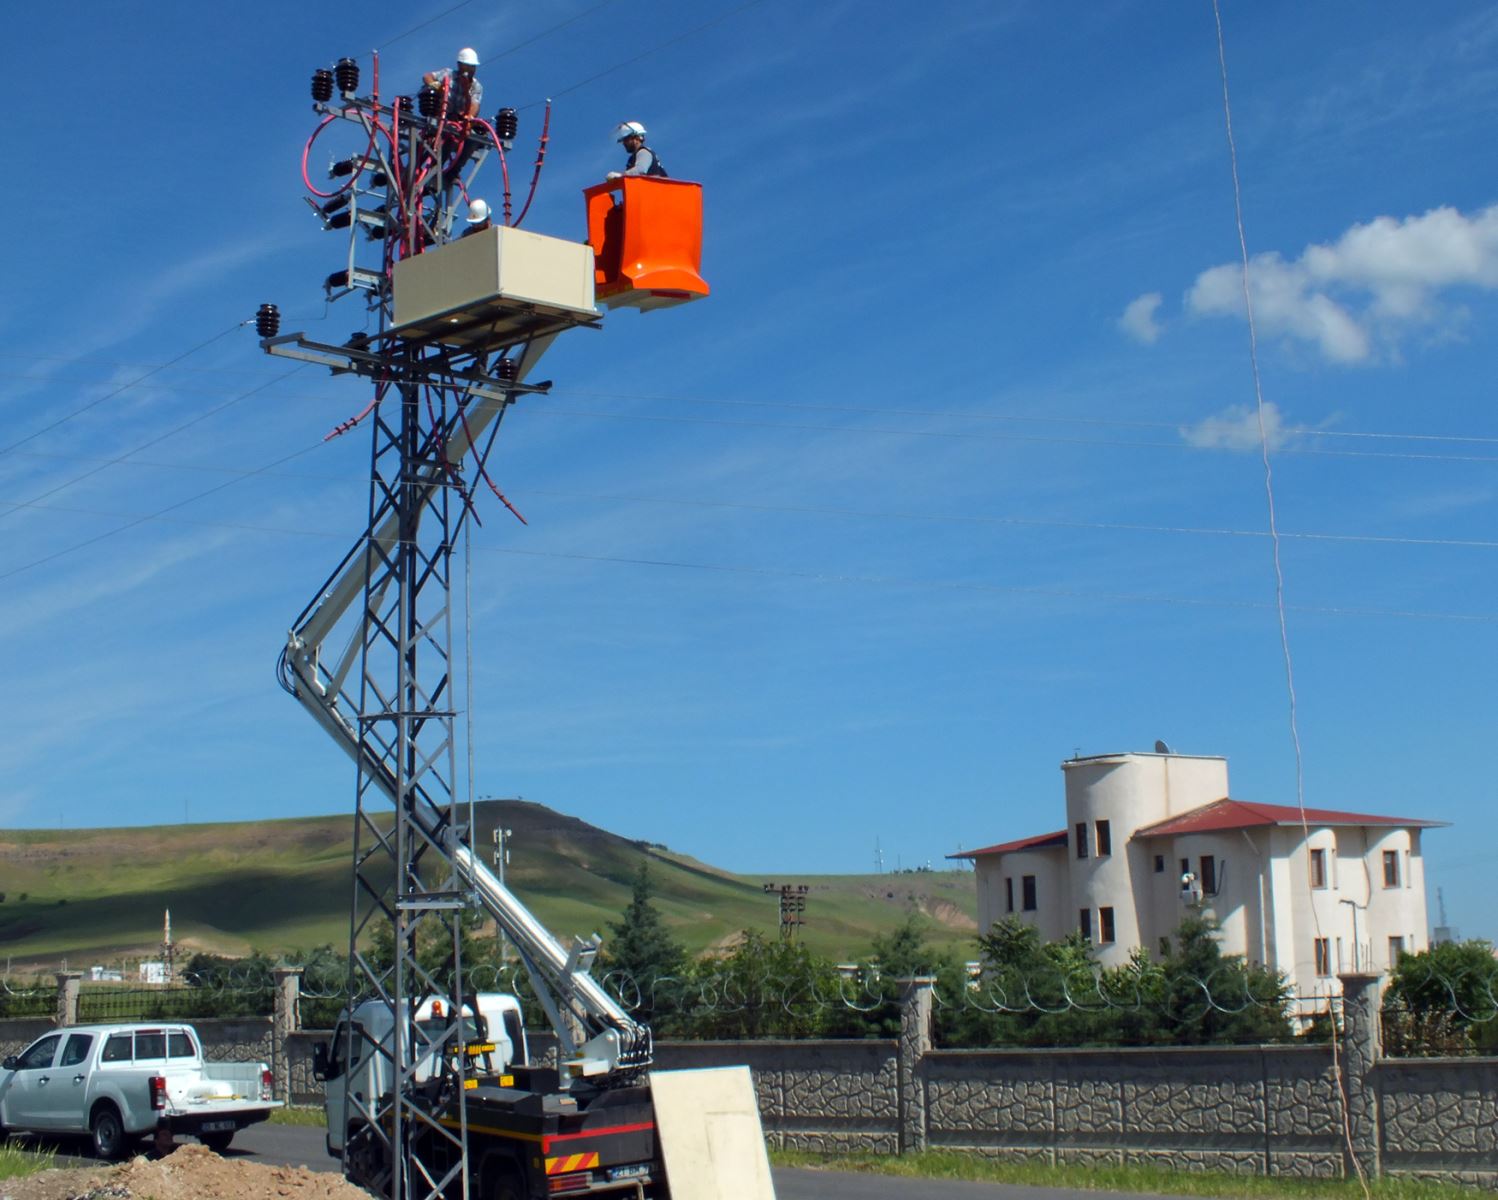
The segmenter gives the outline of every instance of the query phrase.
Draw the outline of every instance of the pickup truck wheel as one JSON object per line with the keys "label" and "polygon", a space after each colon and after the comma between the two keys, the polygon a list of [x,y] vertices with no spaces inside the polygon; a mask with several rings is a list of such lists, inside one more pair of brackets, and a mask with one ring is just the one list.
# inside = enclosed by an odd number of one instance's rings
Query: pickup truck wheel
{"label": "pickup truck wheel", "polygon": [[235,1131],[226,1131],[202,1133],[198,1135],[199,1139],[204,1145],[217,1154],[222,1154],[228,1150],[233,1140]]}
{"label": "pickup truck wheel", "polygon": [[107,1161],[113,1161],[121,1157],[127,1145],[127,1141],[120,1115],[111,1104],[100,1104],[91,1116],[90,1125],[94,1152],[97,1158]]}

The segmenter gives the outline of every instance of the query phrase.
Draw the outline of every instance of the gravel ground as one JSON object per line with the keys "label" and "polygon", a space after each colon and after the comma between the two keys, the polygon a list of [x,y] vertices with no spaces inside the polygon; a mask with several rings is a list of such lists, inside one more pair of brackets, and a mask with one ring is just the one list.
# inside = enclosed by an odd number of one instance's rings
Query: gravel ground
{"label": "gravel ground", "polygon": [[227,1159],[200,1145],[186,1144],[162,1159],[137,1158],[109,1168],[101,1165],[45,1171],[25,1178],[0,1182],[0,1200],[230,1200],[369,1200],[368,1194],[334,1173],[309,1171],[306,1167],[271,1166],[244,1160]]}

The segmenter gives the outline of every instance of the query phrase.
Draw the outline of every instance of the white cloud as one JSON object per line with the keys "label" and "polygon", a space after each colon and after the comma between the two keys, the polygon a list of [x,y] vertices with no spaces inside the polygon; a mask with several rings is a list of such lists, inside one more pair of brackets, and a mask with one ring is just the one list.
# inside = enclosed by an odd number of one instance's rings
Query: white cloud
{"label": "white cloud", "polygon": [[[1386,215],[1350,228],[1331,244],[1311,244],[1292,262],[1273,251],[1253,257],[1249,271],[1255,322],[1262,333],[1313,343],[1327,360],[1348,365],[1374,362],[1380,345],[1391,349],[1408,330],[1438,322],[1448,311],[1442,294],[1458,287],[1498,290],[1498,204],[1468,216],[1446,206],[1400,220]],[[1186,309],[1199,316],[1244,316],[1243,272],[1238,264],[1220,264],[1201,273],[1186,294]]]}
{"label": "white cloud", "polygon": [[1128,304],[1118,322],[1119,327],[1132,337],[1145,344],[1154,344],[1164,330],[1154,316],[1164,300],[1159,292],[1151,292],[1139,296]]}
{"label": "white cloud", "polygon": [[[1234,450],[1259,449],[1261,436],[1259,416],[1255,408],[1250,406],[1232,406],[1192,426],[1181,427],[1180,433],[1187,444],[1198,447]],[[1266,401],[1263,405],[1263,437],[1270,449],[1277,449],[1286,444],[1290,437],[1278,407],[1272,402]]]}

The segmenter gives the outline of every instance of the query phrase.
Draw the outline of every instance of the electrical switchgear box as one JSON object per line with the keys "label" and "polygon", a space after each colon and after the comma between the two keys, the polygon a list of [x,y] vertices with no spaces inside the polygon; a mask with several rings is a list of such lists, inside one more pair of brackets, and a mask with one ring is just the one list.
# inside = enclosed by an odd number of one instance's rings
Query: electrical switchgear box
{"label": "electrical switchgear box", "polygon": [[594,255],[591,246],[504,226],[496,226],[396,262],[392,276],[395,334],[407,339],[460,345],[482,340],[490,342],[510,331],[522,337],[547,325],[557,328],[599,319],[594,296]]}

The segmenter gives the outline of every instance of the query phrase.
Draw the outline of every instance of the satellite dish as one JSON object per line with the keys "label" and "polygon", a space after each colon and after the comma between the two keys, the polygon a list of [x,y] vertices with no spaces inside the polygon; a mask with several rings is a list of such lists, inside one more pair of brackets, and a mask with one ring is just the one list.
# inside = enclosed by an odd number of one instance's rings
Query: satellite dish
{"label": "satellite dish", "polygon": [[1171,754],[1172,752],[1166,742],[1162,740],[1156,740],[1154,744],[1154,752],[1158,754]]}

